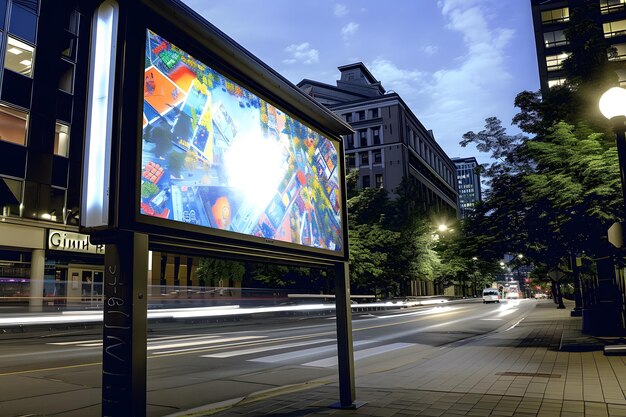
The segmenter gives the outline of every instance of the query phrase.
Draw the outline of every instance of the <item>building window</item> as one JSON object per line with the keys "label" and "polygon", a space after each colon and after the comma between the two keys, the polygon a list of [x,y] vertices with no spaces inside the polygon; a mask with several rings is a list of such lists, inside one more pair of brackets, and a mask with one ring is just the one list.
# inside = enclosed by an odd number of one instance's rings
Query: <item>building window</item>
{"label": "building window", "polygon": [[30,42],[35,43],[36,30],[37,26],[37,14],[38,0],[14,0],[12,4],[9,25],[9,32],[16,35],[21,38]]}
{"label": "building window", "polygon": [[23,182],[19,180],[12,179],[0,177],[0,181],[3,181],[4,183],[9,189],[14,196],[16,201],[12,201],[9,203],[3,202],[2,210],[2,217],[13,216],[20,216],[20,205],[22,201],[23,187]]}
{"label": "building window", "polygon": [[611,22],[603,23],[604,37],[608,38],[625,34],[626,32],[626,20],[621,20],[619,21],[615,21]]}
{"label": "building window", "polygon": [[565,78],[560,78],[556,79],[548,80],[548,87],[551,88],[564,85],[566,80]]}
{"label": "building window", "polygon": [[362,178],[362,188],[368,188],[371,186],[370,183],[370,176],[368,175],[364,175]]}
{"label": "building window", "polygon": [[21,111],[5,106],[0,106],[0,140],[6,141],[21,145],[26,145],[26,138],[28,115],[26,112]]}
{"label": "building window", "polygon": [[54,153],[54,154],[59,156],[68,157],[69,153],[69,134],[70,130],[69,126],[59,123],[57,123],[55,127]]}
{"label": "building window", "polygon": [[359,111],[357,112],[358,120],[360,121],[365,120],[365,111]]}
{"label": "building window", "polygon": [[4,29],[5,18],[6,14],[7,4],[7,0],[0,0],[0,29]]}
{"label": "building window", "polygon": [[379,113],[378,108],[373,108],[375,109],[371,109],[371,117],[373,118],[377,118],[379,117]]}
{"label": "building window", "polygon": [[360,166],[369,165],[369,153],[367,152],[365,152],[360,154]]}
{"label": "building window", "polygon": [[571,54],[565,52],[558,55],[552,55],[546,56],[546,60],[547,70],[550,71],[554,71],[562,69],[562,65],[564,60],[568,58]]}
{"label": "building window", "polygon": [[352,113],[348,113],[344,115],[345,117],[346,122],[351,123],[352,121]]}
{"label": "building window", "polygon": [[376,128],[372,128],[372,132],[373,142],[374,145],[379,145],[381,144],[380,135],[380,127],[374,127]]}
{"label": "building window", "polygon": [[346,159],[347,167],[350,168],[355,168],[356,166],[355,159],[355,155],[353,154],[348,154],[347,156],[346,154]]}
{"label": "building window", "polygon": [[382,155],[381,151],[377,151],[373,153],[374,163],[375,164],[381,164],[382,162]]}
{"label": "building window", "polygon": [[608,56],[609,60],[614,61],[622,61],[626,59],[626,43],[620,43],[622,44],[618,44],[612,45],[611,49],[609,52]]}
{"label": "building window", "polygon": [[33,58],[34,52],[34,47],[29,45],[10,36],[9,35],[7,43],[7,50],[5,56],[5,68],[12,70],[28,77],[32,77]]}
{"label": "building window", "polygon": [[547,48],[566,45],[570,42],[566,38],[564,30],[557,30],[559,31],[544,32],[544,37],[545,47]]}
{"label": "building window", "polygon": [[569,7],[565,7],[561,8],[544,11],[541,12],[541,19],[544,24],[548,23],[563,22],[569,21]]}
{"label": "building window", "polygon": [[59,89],[73,95],[74,73],[74,64],[71,63],[64,60],[61,60],[62,65],[63,69],[60,76],[59,81]]}
{"label": "building window", "polygon": [[367,130],[365,129],[361,130],[359,130],[359,135],[360,147],[366,147],[368,146],[367,139]]}
{"label": "building window", "polygon": [[354,136],[353,134],[349,134],[347,135],[346,136],[347,148],[350,149],[354,148]]}
{"label": "building window", "polygon": [[383,175],[381,174],[376,174],[375,177],[375,187],[378,188],[383,188]]}
{"label": "building window", "polygon": [[626,4],[626,0],[600,0],[600,8],[602,14],[606,14],[620,11],[624,10]]}

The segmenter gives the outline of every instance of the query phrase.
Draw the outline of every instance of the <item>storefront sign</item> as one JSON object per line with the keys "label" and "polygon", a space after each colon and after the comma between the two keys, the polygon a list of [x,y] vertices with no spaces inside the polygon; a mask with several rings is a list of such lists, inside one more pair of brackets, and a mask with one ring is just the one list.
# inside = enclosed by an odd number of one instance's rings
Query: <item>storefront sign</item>
{"label": "storefront sign", "polygon": [[89,235],[71,232],[50,229],[48,236],[48,250],[54,250],[76,252],[100,254],[104,256],[105,250],[105,245],[95,245],[90,242]]}

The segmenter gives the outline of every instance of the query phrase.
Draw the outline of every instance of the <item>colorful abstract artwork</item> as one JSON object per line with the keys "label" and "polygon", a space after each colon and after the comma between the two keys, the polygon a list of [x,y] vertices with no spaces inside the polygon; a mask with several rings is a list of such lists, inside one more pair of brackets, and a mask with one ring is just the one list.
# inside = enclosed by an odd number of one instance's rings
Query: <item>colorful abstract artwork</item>
{"label": "colorful abstract artwork", "polygon": [[141,180],[141,214],[159,218],[312,247],[341,252],[344,246],[341,219],[341,192],[337,144],[302,123],[287,113],[265,101],[155,33],[148,29],[146,41]]}

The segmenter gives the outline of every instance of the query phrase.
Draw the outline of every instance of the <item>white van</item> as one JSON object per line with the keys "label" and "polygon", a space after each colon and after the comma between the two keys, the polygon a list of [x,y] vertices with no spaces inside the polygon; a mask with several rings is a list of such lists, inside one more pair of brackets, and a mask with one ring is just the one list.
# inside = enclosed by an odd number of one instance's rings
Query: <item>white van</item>
{"label": "white van", "polygon": [[483,303],[489,303],[494,302],[499,303],[500,301],[500,296],[498,290],[495,288],[485,288],[482,293]]}

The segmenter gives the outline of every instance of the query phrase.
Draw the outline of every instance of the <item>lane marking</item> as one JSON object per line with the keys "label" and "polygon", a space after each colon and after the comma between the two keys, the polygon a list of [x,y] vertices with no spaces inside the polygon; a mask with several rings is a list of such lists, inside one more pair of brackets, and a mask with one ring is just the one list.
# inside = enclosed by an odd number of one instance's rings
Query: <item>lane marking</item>
{"label": "lane marking", "polygon": [[[300,358],[304,356],[308,356],[332,351],[336,351],[337,347],[336,344],[331,345],[308,349],[294,351],[281,354],[266,356],[248,360],[254,362],[269,363],[273,363],[285,361],[296,358]],[[355,342],[354,345],[355,346],[372,343],[375,341],[361,341],[359,342]]]}
{"label": "lane marking", "polygon": [[319,339],[321,340],[297,342],[285,344],[274,346],[269,346],[246,349],[237,350],[205,355],[200,356],[202,357],[213,358],[227,358],[237,356],[245,355],[262,352],[274,350],[284,349],[301,346],[315,344],[326,343],[336,341],[333,339]]}
{"label": "lane marking", "polygon": [[[354,361],[377,355],[413,346],[416,345],[411,343],[393,343],[385,345],[357,351],[354,352]],[[301,364],[304,366],[319,367],[327,368],[328,367],[337,366],[337,357],[335,356]]]}
{"label": "lane marking", "polygon": [[514,328],[519,324],[525,319],[525,317],[521,319],[505,330],[506,331],[508,331]]}

